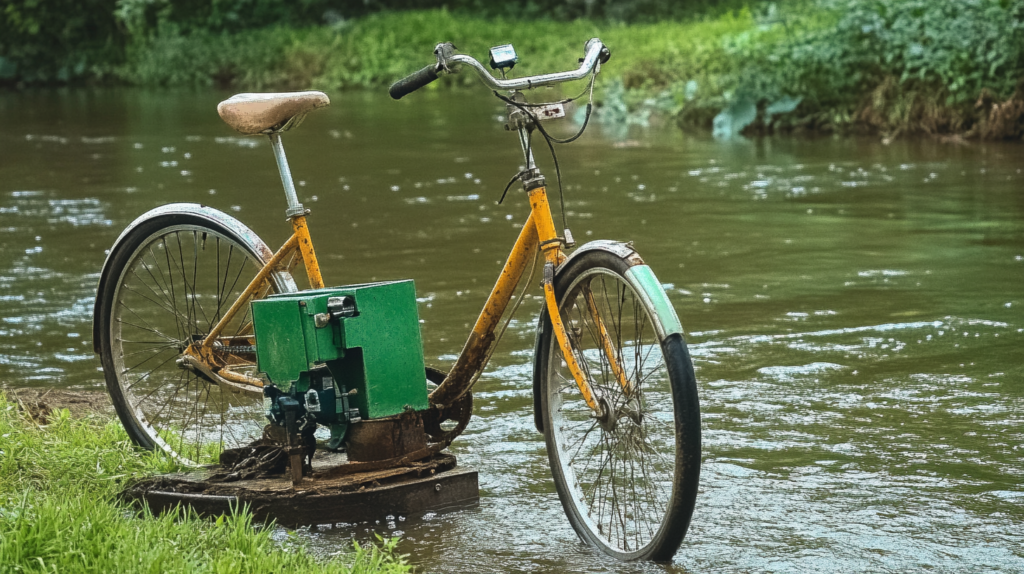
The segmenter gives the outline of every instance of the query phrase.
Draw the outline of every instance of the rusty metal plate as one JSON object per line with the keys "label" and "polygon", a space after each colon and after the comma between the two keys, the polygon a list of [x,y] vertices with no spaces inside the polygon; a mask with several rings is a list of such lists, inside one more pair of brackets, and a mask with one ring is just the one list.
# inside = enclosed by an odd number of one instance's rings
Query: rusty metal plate
{"label": "rusty metal plate", "polygon": [[248,504],[257,521],[273,521],[287,527],[292,527],[343,522],[354,523],[377,519],[386,514],[409,514],[475,506],[479,501],[478,472],[472,468],[455,466],[455,456],[438,454],[432,461],[412,464],[404,468],[390,469],[330,480],[304,480],[300,489],[292,489],[287,478],[255,480],[224,484],[205,483],[200,475],[164,475],[138,484],[122,493],[123,497],[138,504],[146,504],[158,514],[179,506],[186,506],[207,517],[229,514],[239,503]]}
{"label": "rusty metal plate", "polygon": [[427,448],[426,439],[421,413],[414,411],[408,411],[399,415],[382,419],[366,420],[352,425],[349,430],[346,441],[348,460],[352,462],[370,462],[395,458]]}

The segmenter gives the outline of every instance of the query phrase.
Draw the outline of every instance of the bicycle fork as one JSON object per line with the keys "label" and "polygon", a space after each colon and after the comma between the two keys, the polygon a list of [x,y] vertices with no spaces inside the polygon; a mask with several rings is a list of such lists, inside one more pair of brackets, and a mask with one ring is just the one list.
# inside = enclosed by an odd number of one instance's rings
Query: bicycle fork
{"label": "bicycle fork", "polygon": [[[564,258],[560,248],[561,240],[556,234],[547,199],[546,188],[542,185],[529,191],[532,213],[538,226],[538,235],[541,239],[539,244],[545,255],[545,264],[542,283],[544,291],[547,311],[564,360],[578,387],[585,402],[598,417],[604,417],[609,407],[595,391],[580,365],[567,329],[559,311],[558,302],[554,289],[554,271]],[[601,346],[607,358],[611,370],[626,395],[630,396],[631,386],[614,351],[614,345],[602,319],[593,294],[588,287],[584,286],[582,291]],[[544,215],[536,217],[539,212]]]}

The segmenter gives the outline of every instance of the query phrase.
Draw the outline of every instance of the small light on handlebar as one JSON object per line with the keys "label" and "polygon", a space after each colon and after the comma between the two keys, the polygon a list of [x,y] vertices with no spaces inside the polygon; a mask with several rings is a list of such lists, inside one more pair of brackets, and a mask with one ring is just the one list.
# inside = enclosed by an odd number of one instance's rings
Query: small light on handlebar
{"label": "small light on handlebar", "polygon": [[518,62],[518,57],[512,44],[507,44],[490,48],[490,68],[495,69],[506,68],[511,69]]}

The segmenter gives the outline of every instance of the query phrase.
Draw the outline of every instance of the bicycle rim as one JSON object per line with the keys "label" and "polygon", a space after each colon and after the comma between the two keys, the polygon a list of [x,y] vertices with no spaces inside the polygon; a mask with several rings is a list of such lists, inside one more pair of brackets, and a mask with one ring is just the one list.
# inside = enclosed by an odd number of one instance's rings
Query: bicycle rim
{"label": "bicycle rim", "polygon": [[[679,519],[674,493],[679,482],[673,383],[651,317],[652,311],[618,272],[604,267],[585,267],[562,294],[560,309],[578,362],[610,414],[602,420],[595,417],[562,359],[560,347],[551,339],[546,392],[546,405],[549,455],[562,501],[572,524],[582,539],[619,558],[651,558],[674,553],[682,536],[667,535]],[[617,375],[607,354],[609,345],[624,376]],[[610,346],[601,335],[603,323]],[[596,310],[600,323],[593,318]]]}
{"label": "bicycle rim", "polygon": [[[246,287],[263,263],[230,232],[195,223],[165,226],[141,240],[119,271],[110,306],[109,345],[115,385],[110,389],[120,416],[133,439],[144,447],[162,449],[181,462],[192,465],[215,462],[221,450],[241,446],[259,437],[265,424],[261,397],[254,393],[238,393],[237,389],[219,386],[176,364],[186,346],[205,337]],[[217,344],[218,356],[230,364],[226,369],[255,376],[256,370],[250,311],[248,305],[229,322]],[[279,289],[270,282],[256,292],[256,299]]]}

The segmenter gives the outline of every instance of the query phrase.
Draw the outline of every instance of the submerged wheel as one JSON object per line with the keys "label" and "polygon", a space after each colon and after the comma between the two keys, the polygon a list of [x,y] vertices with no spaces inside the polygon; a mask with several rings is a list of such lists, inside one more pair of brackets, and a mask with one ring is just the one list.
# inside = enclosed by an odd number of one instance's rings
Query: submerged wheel
{"label": "submerged wheel", "polygon": [[[160,448],[182,463],[193,465],[215,462],[221,450],[242,446],[260,437],[265,421],[259,387],[219,385],[181,364],[182,353],[191,343],[202,340],[242,293],[265,262],[255,245],[263,242],[242,236],[229,226],[191,213],[170,213],[147,220],[127,234],[111,254],[107,278],[98,294],[97,314],[99,347],[107,388],[118,415],[133,442],[148,449]],[[255,343],[248,302],[227,325],[215,345],[213,353],[221,374],[256,375]],[[289,273],[277,270],[252,298],[297,289]]]}
{"label": "submerged wheel", "polygon": [[604,412],[600,417],[587,405],[563,358],[548,317],[543,320],[537,355],[544,434],[556,488],[570,522],[583,541],[619,559],[668,560],[675,554],[688,529],[696,497],[700,470],[700,415],[693,366],[681,333],[659,335],[654,322],[656,311],[647,297],[637,291],[625,276],[630,264],[612,253],[592,250],[573,259],[555,277],[555,291],[562,317],[577,360],[596,393]]}

